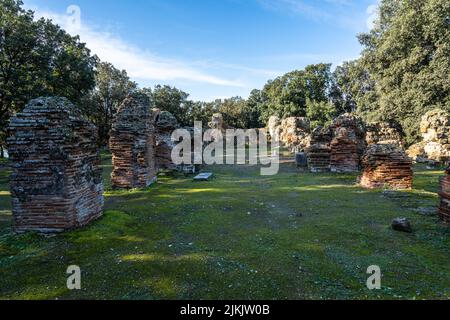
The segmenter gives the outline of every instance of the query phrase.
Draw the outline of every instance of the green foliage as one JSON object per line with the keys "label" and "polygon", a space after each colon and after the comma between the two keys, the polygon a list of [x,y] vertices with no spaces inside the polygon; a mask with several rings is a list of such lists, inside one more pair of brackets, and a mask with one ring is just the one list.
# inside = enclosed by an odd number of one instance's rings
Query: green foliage
{"label": "green foliage", "polygon": [[246,124],[245,128],[261,128],[266,126],[266,123],[261,121],[261,107],[263,103],[264,99],[263,95],[261,90],[254,89],[251,92],[249,97],[246,102],[245,111]]}
{"label": "green foliage", "polygon": [[245,109],[246,104],[245,100],[240,97],[232,97],[232,98],[220,100],[217,100],[213,103],[215,104],[215,108],[218,112],[222,113],[224,121],[229,127],[243,128],[246,126],[245,115],[246,110]]}
{"label": "green foliage", "polygon": [[375,85],[374,89],[378,99],[378,109],[372,109],[365,106],[358,106],[363,111],[376,116],[381,119],[390,118],[398,120],[403,126],[407,135],[408,142],[412,143],[418,138],[420,118],[426,111],[436,108],[450,110],[450,6],[450,2],[438,0],[383,0],[380,4],[380,12],[374,28],[369,33],[358,36],[364,49],[360,63],[362,68],[368,72]]}
{"label": "green foliage", "polygon": [[[450,295],[450,245],[449,228],[438,223],[435,212],[439,180],[442,170],[431,171],[421,167],[416,167],[414,191],[385,193],[381,190],[365,190],[355,185],[356,175],[298,173],[294,165],[283,163],[279,174],[271,177],[260,176],[259,166],[215,166],[207,169],[215,173],[214,182],[193,182],[191,178],[176,178],[160,175],[157,184],[145,190],[109,191],[105,194],[105,213],[103,218],[82,229],[50,237],[42,237],[35,234],[13,235],[11,228],[11,203],[6,180],[10,174],[0,169],[0,299],[286,299],[448,299]],[[383,271],[382,290],[371,291],[366,288],[367,266],[378,264]],[[82,290],[69,291],[66,287],[67,267],[74,264],[79,265],[82,271]],[[399,233],[390,229],[390,222],[397,216],[407,217],[414,225],[414,234]],[[109,183],[110,156],[103,154],[105,182]]]}
{"label": "green foliage", "polygon": [[363,67],[360,60],[354,60],[356,61],[345,62],[341,65],[337,66],[333,74],[333,86],[331,94],[331,98],[336,107],[339,114],[350,112],[356,112],[367,120],[370,121],[375,121],[378,116],[378,97],[375,91],[375,83],[368,72]]}
{"label": "green foliage", "polygon": [[171,86],[165,85],[158,85],[154,87],[153,91],[146,89],[148,93],[152,92],[151,97],[152,103],[154,107],[172,113],[176,117],[180,124],[184,126],[188,125],[190,121],[189,116],[188,109],[190,105],[188,101],[189,94],[183,91]]}
{"label": "green foliage", "polygon": [[272,114],[284,118],[292,116],[310,117],[314,125],[324,124],[333,117],[346,112],[355,112],[368,122],[397,120],[404,127],[408,143],[414,142],[419,136],[418,129],[420,117],[428,110],[440,108],[450,112],[450,2],[438,0],[381,0],[379,15],[374,27],[369,33],[359,35],[359,39],[364,48],[361,58],[355,61],[346,62],[331,72],[331,65],[323,63],[308,66],[302,70],[295,70],[268,82],[261,90],[253,90],[247,100],[237,97],[209,102],[191,101],[188,93],[167,85],[140,89],[130,80],[125,71],[121,71],[106,63],[100,63],[95,74],[93,69],[98,62],[76,36],[72,37],[48,20],[33,21],[33,12],[22,9],[22,2],[18,0],[0,0],[0,146],[5,142],[5,128],[10,117],[24,106],[27,101],[41,95],[61,95],[81,105],[86,113],[98,127],[101,146],[107,141],[112,119],[120,103],[129,92],[139,90],[150,97],[155,107],[172,113],[182,126],[192,126],[195,119],[208,124],[213,113],[220,112],[229,126],[239,128],[255,128],[264,126]]}
{"label": "green foliage", "polygon": [[111,63],[102,62],[97,65],[95,76],[96,84],[94,89],[85,96],[81,104],[84,112],[98,128],[99,146],[105,146],[108,141],[112,123],[112,120],[120,105],[126,96],[137,89],[137,84],[131,81],[125,70],[118,70]]}
{"label": "green foliage", "polygon": [[261,106],[261,121],[266,124],[270,116],[275,115],[281,118],[294,117],[302,117],[306,116],[308,99],[315,102],[327,102],[329,99],[329,95],[332,85],[332,81],[331,64],[308,65],[304,70],[297,70],[286,74],[274,80],[269,81],[265,86],[261,94],[263,102]]}
{"label": "green foliage", "polygon": [[324,101],[318,102],[309,99],[307,100],[306,117],[310,120],[312,129],[320,126],[324,126],[332,121],[338,114],[336,107],[333,103]]}
{"label": "green foliage", "polygon": [[79,42],[79,38],[71,36],[48,20],[42,19],[34,21],[34,12],[22,9],[23,3],[19,0],[0,0],[0,132],[4,132],[10,117],[16,112],[20,111],[30,99],[46,95],[56,95],[65,97],[75,103],[79,103],[82,96],[88,92],[95,85],[94,69],[97,59],[91,56],[89,51],[84,44]]}

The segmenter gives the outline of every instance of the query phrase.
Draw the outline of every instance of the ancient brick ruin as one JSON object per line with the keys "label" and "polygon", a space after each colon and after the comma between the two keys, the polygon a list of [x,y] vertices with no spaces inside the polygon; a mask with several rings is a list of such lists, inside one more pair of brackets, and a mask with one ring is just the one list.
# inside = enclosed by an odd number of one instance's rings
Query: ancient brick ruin
{"label": "ancient brick ruin", "polygon": [[150,106],[150,102],[148,97],[142,94],[132,94],[127,97],[121,105],[113,122],[110,141],[110,148],[112,155],[113,170],[111,177],[112,187],[119,189],[145,188],[157,180],[157,173],[155,151],[155,115]]}
{"label": "ancient brick ruin", "polygon": [[330,128],[317,127],[311,134],[311,139],[310,146],[306,150],[309,170],[312,172],[329,172],[331,169],[331,149],[330,145],[332,137],[332,133]]}
{"label": "ancient brick ruin", "polygon": [[440,190],[439,194],[440,198],[440,203],[438,211],[440,219],[446,223],[450,223],[450,168],[446,168],[446,175],[440,178]]}
{"label": "ancient brick ruin", "polygon": [[227,127],[223,118],[223,115],[220,113],[216,113],[212,115],[212,117],[211,122],[208,123],[208,127],[211,129],[214,129],[219,130],[223,132],[227,129]]}
{"label": "ancient brick ruin", "polygon": [[273,137],[278,137],[276,138],[280,139],[281,133],[281,120],[276,116],[271,116],[269,119],[267,127],[269,135],[269,140]]}
{"label": "ancient brick ruin", "polygon": [[280,142],[289,149],[294,152],[299,152],[304,150],[309,147],[310,143],[310,122],[307,118],[295,117],[291,117],[281,121],[280,129]]}
{"label": "ancient brick ruin", "polygon": [[10,124],[10,137],[7,143],[13,170],[11,178],[12,208],[15,231],[19,233],[28,231],[47,232],[58,232],[83,226],[102,215],[103,205],[103,193],[102,174],[99,155],[96,144],[96,128],[78,113],[78,108],[64,98],[39,98],[31,101],[22,112],[13,117]]}
{"label": "ancient brick ruin", "polygon": [[418,162],[423,162],[434,161],[448,164],[450,157],[450,117],[447,112],[439,109],[437,109],[426,113],[422,118],[420,129],[422,135],[423,141],[411,146],[408,150],[408,155],[414,160]]}
{"label": "ancient brick ruin", "polygon": [[300,117],[291,117],[281,120],[277,116],[273,116],[269,118],[267,126],[267,130],[270,136],[269,138],[278,137],[279,142],[285,147],[294,152],[302,152],[306,150],[310,145],[311,137],[310,135],[311,131],[310,121],[306,118]]}
{"label": "ancient brick ruin", "polygon": [[344,114],[335,119],[331,126],[332,136],[332,140],[330,144],[331,152],[330,164],[332,172],[356,172],[360,170],[360,161],[366,147],[365,138],[365,130],[364,125],[361,119],[351,114]]}
{"label": "ancient brick ruin", "polygon": [[369,145],[362,159],[363,170],[363,174],[361,178],[361,185],[366,188],[382,188],[386,187],[392,189],[411,189],[413,181],[412,161],[406,154],[402,148],[396,144],[374,144]]}
{"label": "ancient brick ruin", "polygon": [[375,144],[396,144],[404,148],[405,146],[404,134],[403,130],[399,124],[393,121],[389,122],[385,122],[371,123],[366,125],[366,141],[368,145]]}
{"label": "ancient brick ruin", "polygon": [[161,111],[158,109],[152,109],[156,117],[155,130],[156,146],[155,150],[156,160],[156,166],[158,170],[176,170],[176,166],[172,160],[172,151],[176,144],[172,139],[172,134],[179,126],[177,119],[169,112],[165,111]]}

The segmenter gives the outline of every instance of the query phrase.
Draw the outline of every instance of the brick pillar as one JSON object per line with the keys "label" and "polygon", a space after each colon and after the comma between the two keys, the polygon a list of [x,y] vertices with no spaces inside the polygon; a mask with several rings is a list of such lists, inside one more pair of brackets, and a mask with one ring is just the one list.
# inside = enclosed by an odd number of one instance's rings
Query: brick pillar
{"label": "brick pillar", "polygon": [[440,204],[438,212],[439,214],[440,219],[446,223],[450,223],[450,166],[446,171],[446,175],[440,178],[440,191],[439,193],[440,197]]}
{"label": "brick pillar", "polygon": [[96,144],[97,133],[95,127],[80,115],[77,107],[64,98],[50,97],[32,100],[23,111],[12,118],[9,129],[8,148],[12,164],[11,189],[14,224],[15,231],[19,233],[28,231],[49,232],[58,232],[83,226],[102,215],[103,205],[103,187],[99,153]]}
{"label": "brick pillar", "polygon": [[113,188],[118,189],[145,188],[149,186],[156,181],[157,177],[155,158],[155,130],[154,125],[155,119],[155,115],[151,110],[149,98],[142,94],[135,93],[127,97],[121,105],[113,122],[110,141],[110,149],[112,153],[113,169],[111,178]]}

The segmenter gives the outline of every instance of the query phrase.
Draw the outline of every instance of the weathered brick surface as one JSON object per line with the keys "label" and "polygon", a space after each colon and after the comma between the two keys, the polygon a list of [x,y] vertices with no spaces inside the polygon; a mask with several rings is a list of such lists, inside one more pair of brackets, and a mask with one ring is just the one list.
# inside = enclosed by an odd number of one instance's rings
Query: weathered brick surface
{"label": "weathered brick surface", "polygon": [[96,128],[78,113],[78,108],[65,99],[56,97],[52,98],[40,98],[33,100],[25,107],[24,111],[12,118],[10,125],[10,136],[8,143],[13,172],[11,178],[12,205],[15,231],[20,233],[28,231],[49,232],[58,232],[86,225],[91,221],[101,216],[103,208],[103,188],[99,154],[96,145]]}
{"label": "weathered brick surface", "polygon": [[450,159],[450,116],[448,112],[440,109],[436,109],[426,113],[422,118],[420,129],[422,135],[423,141],[420,142],[410,147],[407,152],[409,156],[418,162],[428,162],[432,161],[444,163],[448,166]]}
{"label": "weathered brick surface", "polygon": [[412,160],[408,157],[403,149],[398,144],[373,144],[368,146],[362,160],[363,168],[363,174],[361,178],[361,185],[366,188],[380,188],[387,187],[393,189],[411,189],[413,182]]}
{"label": "weathered brick surface", "polygon": [[270,136],[270,141],[272,137],[277,137],[280,143],[291,151],[294,152],[302,152],[310,146],[311,138],[310,134],[311,132],[311,127],[309,119],[302,117],[291,117],[281,120],[276,116],[270,117],[266,128]]}
{"label": "weathered brick surface", "polygon": [[344,114],[335,119],[331,127],[333,137],[330,145],[331,151],[331,156],[330,163],[332,172],[356,172],[360,170],[360,161],[366,147],[365,138],[365,130],[364,125],[361,119],[351,114]]}
{"label": "weathered brick surface", "polygon": [[370,123],[366,125],[366,141],[368,145],[375,144],[396,144],[404,148],[405,146],[404,133],[401,125],[393,121],[388,122],[384,122]]}
{"label": "weathered brick surface", "polygon": [[312,172],[329,172],[331,169],[331,149],[330,145],[332,138],[332,133],[330,128],[317,127],[311,134],[311,141],[310,145],[306,150],[309,170]]}
{"label": "weathered brick surface", "polygon": [[118,189],[144,188],[156,181],[157,173],[155,151],[155,114],[151,108],[149,98],[141,94],[132,94],[126,98],[120,107],[113,122],[110,141],[110,148],[112,155],[113,168],[111,179],[113,188]]}
{"label": "weathered brick surface", "polygon": [[158,109],[153,109],[156,121],[155,125],[156,153],[156,166],[158,170],[162,170],[166,169],[171,170],[176,170],[177,166],[173,163],[171,153],[176,144],[172,139],[172,134],[179,126],[177,119],[169,112],[165,111],[161,111]]}
{"label": "weathered brick surface", "polygon": [[294,152],[301,152],[310,146],[310,130],[311,132],[310,122],[307,118],[297,117],[290,117],[282,120],[281,125],[281,129],[280,142],[289,149]]}
{"label": "weathered brick surface", "polygon": [[450,168],[447,168],[445,176],[441,177],[440,182],[440,190],[439,194],[440,196],[440,200],[439,211],[438,209],[440,219],[446,223],[450,223]]}

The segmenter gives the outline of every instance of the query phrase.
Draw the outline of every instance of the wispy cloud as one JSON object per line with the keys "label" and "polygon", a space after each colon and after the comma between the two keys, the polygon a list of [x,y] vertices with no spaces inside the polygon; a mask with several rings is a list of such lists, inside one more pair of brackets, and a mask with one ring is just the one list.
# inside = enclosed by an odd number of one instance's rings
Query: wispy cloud
{"label": "wispy cloud", "polygon": [[65,14],[42,10],[36,7],[28,8],[34,11],[37,18],[44,17],[52,20],[72,35],[79,35],[82,42],[85,42],[92,52],[97,55],[100,59],[111,63],[118,68],[126,70],[132,79],[146,81],[169,81],[176,80],[189,81],[219,86],[238,87],[247,87],[238,80],[228,79],[213,75],[199,68],[196,68],[193,63],[188,63],[183,61],[161,57],[157,55],[139,48],[121,39],[118,35],[95,28],[85,23],[81,19],[81,10],[75,6],[70,6]]}
{"label": "wispy cloud", "polygon": [[372,29],[374,27],[376,19],[377,19],[379,11],[379,5],[381,1],[382,0],[377,0],[377,3],[369,6],[367,9],[367,13],[369,16],[366,22],[367,23],[367,27],[368,29]]}
{"label": "wispy cloud", "polygon": [[361,31],[366,28],[366,24],[367,15],[372,15],[372,12],[362,12],[356,9],[356,0],[254,0],[267,10],[270,10],[292,15],[300,15],[310,20],[324,22],[332,23],[338,26],[354,30]]}
{"label": "wispy cloud", "polygon": [[[266,9],[282,12],[286,12],[305,15],[313,19],[326,19],[330,18],[330,14],[316,6],[308,3],[302,0],[255,0]],[[327,0],[330,1],[339,1],[337,0]]]}

